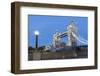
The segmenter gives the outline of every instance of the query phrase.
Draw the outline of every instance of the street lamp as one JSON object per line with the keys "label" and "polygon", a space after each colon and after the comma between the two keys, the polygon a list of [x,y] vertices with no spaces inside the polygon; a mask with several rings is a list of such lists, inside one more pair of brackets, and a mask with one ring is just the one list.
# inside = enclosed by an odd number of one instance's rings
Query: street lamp
{"label": "street lamp", "polygon": [[37,29],[35,32],[34,30],[35,38],[35,47],[37,50],[38,46],[38,41],[39,31]]}

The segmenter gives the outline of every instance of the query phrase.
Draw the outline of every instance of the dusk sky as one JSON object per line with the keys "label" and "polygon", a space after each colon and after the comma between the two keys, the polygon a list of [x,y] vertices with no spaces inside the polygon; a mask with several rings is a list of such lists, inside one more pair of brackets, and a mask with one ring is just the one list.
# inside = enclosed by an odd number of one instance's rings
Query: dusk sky
{"label": "dusk sky", "polygon": [[[46,15],[48,16],[40,15],[29,15],[28,18],[28,46],[35,47],[35,38],[34,31],[37,30],[38,30],[40,34],[39,35],[39,46],[50,45],[52,44],[53,34],[57,32],[65,32],[67,29],[68,24],[70,24],[73,20],[78,30],[78,35],[82,37],[83,39],[88,40],[88,17],[84,17],[68,16],[54,16]],[[67,40],[67,39],[66,37],[61,40],[63,41]],[[78,44],[80,44],[79,41]]]}

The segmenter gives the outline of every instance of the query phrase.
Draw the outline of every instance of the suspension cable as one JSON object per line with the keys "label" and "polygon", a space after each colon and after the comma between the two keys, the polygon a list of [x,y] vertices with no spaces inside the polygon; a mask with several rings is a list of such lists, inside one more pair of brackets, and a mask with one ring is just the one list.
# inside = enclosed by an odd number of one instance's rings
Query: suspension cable
{"label": "suspension cable", "polygon": [[79,38],[72,32],[72,35],[80,42],[84,44],[88,44],[88,42],[84,41]]}

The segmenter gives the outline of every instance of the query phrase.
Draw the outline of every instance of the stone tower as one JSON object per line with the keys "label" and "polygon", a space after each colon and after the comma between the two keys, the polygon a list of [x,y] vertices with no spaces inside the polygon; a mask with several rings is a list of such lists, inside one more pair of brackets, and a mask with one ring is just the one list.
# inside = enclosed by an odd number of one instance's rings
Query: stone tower
{"label": "stone tower", "polygon": [[76,46],[77,45],[77,41],[75,37],[74,37],[72,33],[77,34],[77,28],[74,23],[75,22],[71,22],[67,27],[67,30],[68,34],[67,32],[68,36],[68,41],[67,46]]}

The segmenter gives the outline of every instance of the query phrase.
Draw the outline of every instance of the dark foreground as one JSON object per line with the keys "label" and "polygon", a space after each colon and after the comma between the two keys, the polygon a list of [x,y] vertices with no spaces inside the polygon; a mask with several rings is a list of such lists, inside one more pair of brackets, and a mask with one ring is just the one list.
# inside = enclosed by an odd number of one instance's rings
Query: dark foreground
{"label": "dark foreground", "polygon": [[78,46],[76,47],[67,47],[59,49],[57,49],[54,51],[51,50],[47,51],[39,50],[41,49],[37,50],[33,49],[29,49],[28,54],[28,60],[48,60],[61,59],[70,59],[83,58],[87,58],[88,56],[88,46]]}

